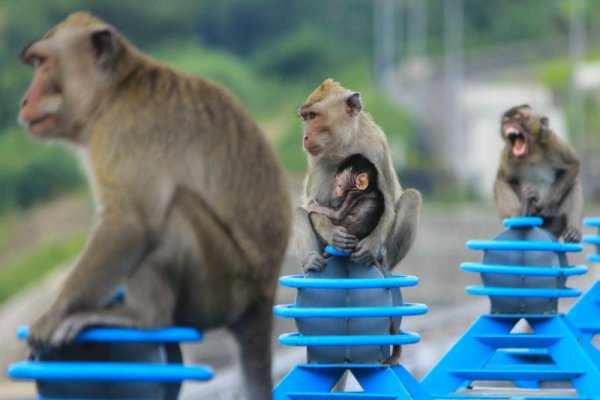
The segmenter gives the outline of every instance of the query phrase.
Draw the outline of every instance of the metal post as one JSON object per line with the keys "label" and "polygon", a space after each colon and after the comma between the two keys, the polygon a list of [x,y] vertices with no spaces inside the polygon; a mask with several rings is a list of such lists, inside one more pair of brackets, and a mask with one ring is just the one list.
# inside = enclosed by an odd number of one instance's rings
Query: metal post
{"label": "metal post", "polygon": [[571,0],[569,11],[570,15],[569,24],[569,56],[572,75],[569,90],[569,109],[572,122],[571,126],[573,130],[573,142],[578,151],[585,152],[586,146],[585,96],[578,84],[577,79],[577,72],[584,60],[586,43],[586,36],[585,32],[586,26],[585,20],[586,0]]}
{"label": "metal post", "polygon": [[461,176],[464,156],[464,151],[466,140],[463,126],[462,109],[458,98],[460,93],[463,79],[463,30],[464,23],[463,19],[464,5],[463,0],[444,1],[444,108],[445,124],[444,138],[445,148],[450,150],[450,157],[448,161],[454,172]]}

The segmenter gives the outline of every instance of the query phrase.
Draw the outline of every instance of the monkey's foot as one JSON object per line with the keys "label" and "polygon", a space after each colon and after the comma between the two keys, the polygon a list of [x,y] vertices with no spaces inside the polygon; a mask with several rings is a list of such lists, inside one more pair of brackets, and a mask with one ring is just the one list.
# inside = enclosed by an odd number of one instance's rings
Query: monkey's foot
{"label": "monkey's foot", "polygon": [[325,258],[321,255],[317,253],[311,252],[309,256],[308,260],[303,266],[303,268],[306,273],[311,272],[318,272],[322,270],[325,266]]}
{"label": "monkey's foot", "polygon": [[33,351],[34,354],[46,354],[52,351],[53,345],[51,341],[52,335],[61,318],[51,313],[47,313],[41,317],[31,325],[27,340],[29,345]]}
{"label": "monkey's foot", "polygon": [[577,243],[581,242],[582,238],[582,234],[580,230],[576,227],[570,226],[565,229],[565,230],[563,234],[564,241],[566,242],[573,243]]}
{"label": "monkey's foot", "polygon": [[393,346],[393,350],[392,353],[389,358],[388,358],[382,363],[392,366],[398,366],[401,355],[401,353],[400,346]]}

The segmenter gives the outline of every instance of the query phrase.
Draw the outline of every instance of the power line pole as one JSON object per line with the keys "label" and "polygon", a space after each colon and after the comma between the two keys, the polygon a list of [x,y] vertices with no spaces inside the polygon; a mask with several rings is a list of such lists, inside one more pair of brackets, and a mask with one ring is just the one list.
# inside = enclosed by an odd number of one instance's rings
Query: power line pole
{"label": "power line pole", "polygon": [[386,85],[385,79],[390,75],[389,71],[394,68],[396,61],[395,20],[395,13],[397,0],[374,0],[373,5],[374,68],[375,81],[380,85]]}
{"label": "power line pole", "polygon": [[463,82],[464,67],[463,63],[464,57],[464,44],[463,40],[464,32],[464,5],[463,0],[444,1],[444,111],[445,129],[443,133],[445,148],[449,150],[450,157],[448,161],[453,170],[459,177],[463,177],[462,170],[464,163],[464,152],[466,141],[466,133],[463,122],[463,111],[459,100]]}
{"label": "power line pole", "polygon": [[586,134],[585,101],[585,96],[577,79],[578,72],[584,61],[586,44],[586,24],[585,20],[586,0],[571,0],[569,11],[569,55],[571,71],[572,71],[568,94],[569,112],[571,119],[571,126],[573,130],[573,134],[572,138],[575,146],[579,152],[585,152],[587,143]]}

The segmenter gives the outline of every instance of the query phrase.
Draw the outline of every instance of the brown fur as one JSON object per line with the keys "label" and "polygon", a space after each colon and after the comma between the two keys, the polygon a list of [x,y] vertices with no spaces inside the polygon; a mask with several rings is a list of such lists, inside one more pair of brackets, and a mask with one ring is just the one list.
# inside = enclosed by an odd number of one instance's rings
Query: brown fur
{"label": "brown fur", "polygon": [[[38,352],[70,341],[83,328],[90,325],[115,324],[145,328],[174,324],[189,325],[202,329],[224,326],[230,327],[240,345],[248,399],[259,400],[269,398],[271,393],[270,360],[271,312],[279,270],[288,240],[291,212],[288,190],[281,167],[253,119],[233,97],[221,87],[204,79],[188,76],[149,58],[130,45],[113,27],[86,13],[75,13],[24,51],[24,59],[35,66],[33,81],[23,100],[19,119],[35,137],[69,142],[81,155],[98,208],[98,224],[51,310],[32,326],[29,342]],[[102,306],[122,282],[128,287],[124,308],[105,310]]]}
{"label": "brown fur", "polygon": [[[537,116],[528,105],[521,105],[510,109],[503,114],[501,121],[501,133],[506,145],[502,151],[494,189],[494,200],[501,218],[529,215],[544,217],[544,227],[558,238],[562,236],[566,241],[577,242],[581,240],[580,223],[582,215],[583,201],[582,189],[579,179],[580,161],[573,148],[557,136],[549,127],[547,118]],[[524,150],[515,153],[517,146],[514,137],[520,137],[520,141],[524,143]]]}
{"label": "brown fur", "polygon": [[[418,217],[421,201],[420,194],[413,189],[402,192],[391,158],[385,134],[369,115],[362,110],[362,103],[357,93],[344,88],[337,82],[326,80],[320,87],[334,86],[336,90],[329,90],[321,100],[309,106],[304,105],[299,113],[304,120],[303,142],[308,158],[308,169],[304,184],[304,203],[305,207],[313,200],[326,206],[332,192],[335,173],[340,161],[352,154],[361,153],[376,166],[378,173],[377,187],[383,192],[384,210],[379,222],[371,234],[359,242],[340,227],[335,227],[327,217],[317,214],[308,215],[304,207],[298,208],[296,215],[296,249],[304,270],[323,268],[322,250],[326,242],[341,250],[354,251],[353,256],[356,261],[366,264],[381,260],[392,269],[405,255],[415,239]],[[326,92],[317,88],[317,93]]]}

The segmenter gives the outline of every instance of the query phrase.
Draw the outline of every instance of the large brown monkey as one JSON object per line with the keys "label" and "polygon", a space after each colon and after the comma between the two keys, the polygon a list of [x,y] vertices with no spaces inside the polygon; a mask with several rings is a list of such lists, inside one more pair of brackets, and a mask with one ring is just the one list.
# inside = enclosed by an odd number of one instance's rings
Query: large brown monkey
{"label": "large brown monkey", "polygon": [[[303,146],[308,158],[308,169],[304,184],[304,207],[297,207],[295,227],[295,245],[301,263],[305,271],[323,268],[325,260],[322,255],[324,244],[330,244],[337,249],[353,252],[351,257],[359,263],[368,265],[380,260],[391,269],[405,256],[415,239],[421,202],[420,193],[413,189],[402,191],[393,166],[386,137],[381,129],[363,109],[360,94],[344,88],[332,79],[327,79],[309,96],[298,112],[304,123]],[[378,171],[377,187],[383,192],[385,205],[383,213],[377,226],[367,237],[359,241],[340,226],[336,226],[325,215],[307,213],[306,208],[311,201],[327,206],[333,191],[334,178],[339,162],[354,153],[361,153],[375,165]]]}
{"label": "large brown monkey", "polygon": [[582,216],[583,198],[581,185],[579,179],[580,161],[573,148],[557,136],[549,127],[549,120],[545,117],[538,117],[527,104],[509,109],[503,115],[501,121],[501,133],[505,142],[494,188],[495,203],[501,218],[512,217],[523,215],[536,215],[544,218],[544,227],[558,238],[562,236],[566,242],[578,242],[582,239],[579,226]]}
{"label": "large brown monkey", "polygon": [[[255,122],[232,96],[215,84],[180,73],[147,57],[128,43],[114,28],[86,13],[74,13],[25,50],[22,58],[34,67],[33,80],[22,101],[19,119],[32,135],[41,139],[60,139],[75,146],[84,161],[99,212],[98,224],[50,310],[31,327],[29,342],[39,352],[71,341],[82,328],[91,325],[115,325],[148,328],[174,324],[194,326],[202,330],[227,325],[239,343],[248,399],[263,400],[271,397],[270,339],[272,306],[279,272],[286,246],[292,217],[287,185],[279,164]],[[124,308],[101,309],[121,283],[128,289]]]}

